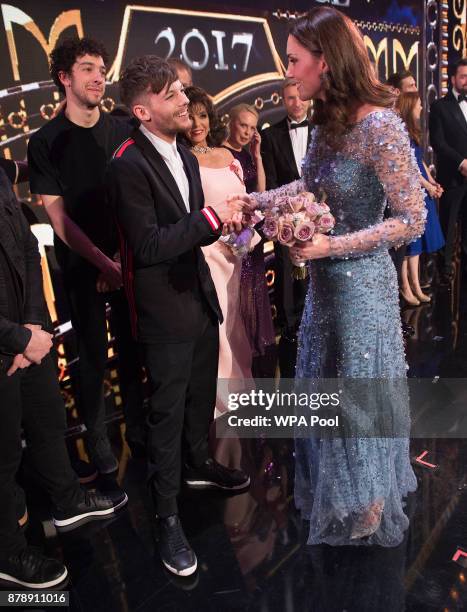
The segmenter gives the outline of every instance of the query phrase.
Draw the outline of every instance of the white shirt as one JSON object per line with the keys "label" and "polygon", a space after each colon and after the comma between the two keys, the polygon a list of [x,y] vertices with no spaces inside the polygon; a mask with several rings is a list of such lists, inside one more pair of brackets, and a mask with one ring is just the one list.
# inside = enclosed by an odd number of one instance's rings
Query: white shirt
{"label": "white shirt", "polygon": [[[300,178],[302,175],[302,162],[307,152],[308,130],[308,126],[293,129],[289,129],[289,133],[296,164]],[[306,120],[306,115],[300,121],[296,121],[288,117],[289,127],[293,123],[300,123]]]}
{"label": "white shirt", "polygon": [[[463,100],[459,105],[459,106],[463,113],[464,117],[466,120],[467,123],[467,101]],[[453,89],[453,93],[456,99],[457,100],[460,94],[454,87]]]}
{"label": "white shirt", "polygon": [[176,146],[176,141],[169,143],[155,135],[144,126],[140,125],[140,130],[150,141],[161,156],[169,169],[176,183],[181,195],[187,211],[190,212],[189,195],[189,183],[182,160]]}

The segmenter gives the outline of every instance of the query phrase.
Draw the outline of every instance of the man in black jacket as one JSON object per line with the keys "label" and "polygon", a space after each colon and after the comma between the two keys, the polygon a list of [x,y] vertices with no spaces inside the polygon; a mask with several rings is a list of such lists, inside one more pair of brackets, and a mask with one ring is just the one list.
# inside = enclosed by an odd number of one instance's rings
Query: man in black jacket
{"label": "man in black jacket", "polygon": [[6,174],[0,168],[0,433],[0,580],[32,588],[51,588],[66,579],[67,570],[61,563],[43,556],[37,549],[28,547],[24,536],[19,527],[19,518],[25,514],[24,497],[15,480],[22,456],[21,430],[24,430],[27,446],[26,455],[28,466],[36,482],[45,488],[53,501],[53,520],[56,527],[70,529],[90,518],[105,518],[128,500],[124,492],[113,499],[97,494],[88,494],[81,489],[76,476],[71,468],[64,439],[65,423],[65,412],[53,363],[49,354],[53,338],[47,329],[48,319],[43,292],[41,265],[37,243],[17,202]]}
{"label": "man in black jacket", "polygon": [[77,376],[73,375],[72,380],[79,415],[86,427],[85,443],[88,456],[99,472],[104,475],[117,471],[118,463],[108,437],[105,419],[104,380],[108,357],[107,304],[110,304],[110,323],[118,354],[118,375],[126,426],[125,438],[133,452],[141,453],[145,442],[142,378],[136,345],[131,336],[128,308],[122,288],[121,267],[115,256],[118,249],[118,238],[105,199],[105,171],[113,152],[130,134],[133,126],[129,120],[112,116],[100,110],[100,104],[104,96],[108,55],[100,42],[87,38],[66,40],[54,48],[50,57],[50,73],[59,90],[66,98],[66,107],[31,136],[28,147],[31,193],[39,194],[54,231],[55,253],[61,269],[78,351]]}
{"label": "man in black jacket", "polygon": [[436,155],[437,179],[445,190],[440,202],[440,218],[445,236],[446,242],[444,253],[444,274],[447,280],[453,276],[452,262],[457,223],[460,218],[461,224],[461,244],[464,270],[467,270],[467,58],[460,60],[455,64],[451,78],[452,90],[444,97],[434,102],[431,107],[429,119],[430,141]]}
{"label": "man in black jacket", "polygon": [[[273,189],[294,181],[300,178],[302,173],[302,164],[310,139],[312,127],[308,119],[309,101],[301,101],[296,81],[287,77],[282,84],[282,99],[287,115],[279,122],[266,129],[262,133],[261,151],[266,178],[266,189]],[[289,255],[289,249],[275,242],[275,269],[274,300],[277,310],[278,323],[281,328],[281,338],[279,346],[279,365],[282,378],[293,378],[295,374],[296,347],[296,333],[301,320],[308,284],[308,280],[294,280],[292,276],[293,267]]]}
{"label": "man in black jacket", "polygon": [[188,150],[176,142],[176,134],[189,129],[188,100],[173,68],[155,55],[135,59],[126,69],[120,80],[120,98],[142,124],[119,148],[110,164],[108,180],[110,202],[114,207],[122,238],[121,255],[125,286],[133,319],[133,329],[143,349],[145,364],[150,382],[149,441],[148,447],[149,481],[158,519],[159,550],[164,564],[170,572],[184,576],[192,574],[197,568],[196,556],[187,542],[178,518],[177,502],[182,466],[182,439],[185,446],[185,481],[192,487],[215,487],[226,490],[240,489],[249,486],[249,479],[242,471],[226,469],[209,457],[208,433],[215,409],[218,359],[218,326],[222,316],[212,278],[200,247],[214,242],[219,238],[223,222],[230,220],[234,213],[242,208],[241,202],[223,202],[215,206],[205,207],[197,159]]}

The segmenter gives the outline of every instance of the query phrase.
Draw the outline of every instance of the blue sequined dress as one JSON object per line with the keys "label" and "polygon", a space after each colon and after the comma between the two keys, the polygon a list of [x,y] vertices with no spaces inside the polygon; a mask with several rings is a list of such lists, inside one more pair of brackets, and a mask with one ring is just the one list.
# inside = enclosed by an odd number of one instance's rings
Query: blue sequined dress
{"label": "blue sequined dress", "polygon": [[[405,386],[406,366],[401,327],[396,273],[387,248],[407,243],[422,234],[426,214],[418,169],[405,127],[399,117],[391,110],[379,110],[370,113],[341,138],[338,147],[327,144],[321,127],[315,129],[305,162],[302,179],[276,190],[254,195],[260,208],[272,207],[276,197],[310,191],[319,197],[323,192],[337,223],[331,241],[331,257],[309,261],[310,281],[300,332],[296,372],[296,379],[338,378],[345,382],[357,379],[402,380]],[[402,540],[409,521],[404,510],[404,497],[416,488],[416,479],[410,464],[408,437],[380,437],[306,438],[296,439],[295,501],[304,518],[310,521],[309,543],[397,546]],[[375,419],[407,418],[406,431],[409,427],[407,394],[396,397],[388,393],[378,401],[368,401],[361,412],[371,413]],[[391,208],[391,219],[383,218],[386,205]]]}

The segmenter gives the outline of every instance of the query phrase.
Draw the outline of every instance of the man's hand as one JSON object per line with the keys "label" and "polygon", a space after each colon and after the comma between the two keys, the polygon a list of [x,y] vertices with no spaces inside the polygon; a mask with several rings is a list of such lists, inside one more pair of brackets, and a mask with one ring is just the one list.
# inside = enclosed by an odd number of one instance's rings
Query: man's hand
{"label": "man's hand", "polygon": [[30,340],[23,354],[27,360],[33,363],[40,364],[42,359],[48,354],[52,346],[52,335],[49,333],[43,330],[37,325],[26,324],[24,327],[26,327],[30,329],[32,333]]}
{"label": "man's hand", "polygon": [[110,291],[110,288],[106,280],[105,281],[101,272],[98,276],[96,283],[96,288],[98,293],[105,293]]}
{"label": "man's hand", "polygon": [[240,200],[243,204],[243,209],[242,209],[244,213],[249,214],[253,213],[254,211],[258,209],[258,204],[255,198],[249,194],[245,193],[239,194],[232,194],[227,197],[227,201],[234,200]]}
{"label": "man's hand", "polygon": [[19,369],[24,369],[30,366],[31,365],[31,361],[29,361],[23,354],[19,354],[14,357],[13,363],[7,372],[7,376],[11,376]]}
{"label": "man's hand", "polygon": [[459,170],[464,177],[467,177],[467,159],[464,159],[460,166]]}
{"label": "man's hand", "polygon": [[236,213],[241,212],[245,206],[245,202],[239,199],[233,199],[233,198],[218,203],[210,206],[215,212],[217,216],[218,216],[222,223],[230,222],[233,217]]}
{"label": "man's hand", "polygon": [[122,285],[122,277],[121,264],[108,258],[101,270],[97,282],[97,290],[99,291],[100,286],[102,290],[105,286],[107,291],[113,291],[119,289]]}

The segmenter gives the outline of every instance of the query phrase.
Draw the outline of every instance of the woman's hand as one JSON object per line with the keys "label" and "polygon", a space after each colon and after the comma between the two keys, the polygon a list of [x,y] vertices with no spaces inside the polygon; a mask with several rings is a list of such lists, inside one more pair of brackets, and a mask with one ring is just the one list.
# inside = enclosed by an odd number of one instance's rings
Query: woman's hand
{"label": "woman's hand", "polygon": [[256,160],[261,157],[261,138],[260,134],[258,130],[255,130],[252,139],[250,143],[250,153],[254,160]]}
{"label": "woman's hand", "polygon": [[431,198],[440,198],[444,192],[443,188],[442,187],[439,183],[430,181],[427,190]]}
{"label": "woman's hand", "polygon": [[436,190],[436,195],[435,197],[439,198],[443,195],[444,191],[443,187],[438,183],[435,183],[437,191]]}
{"label": "woman's hand", "polygon": [[290,256],[293,263],[296,264],[304,263],[308,260],[324,258],[330,256],[331,250],[331,242],[328,236],[321,234],[316,234],[311,241],[303,242],[297,242],[294,246],[290,248]]}

